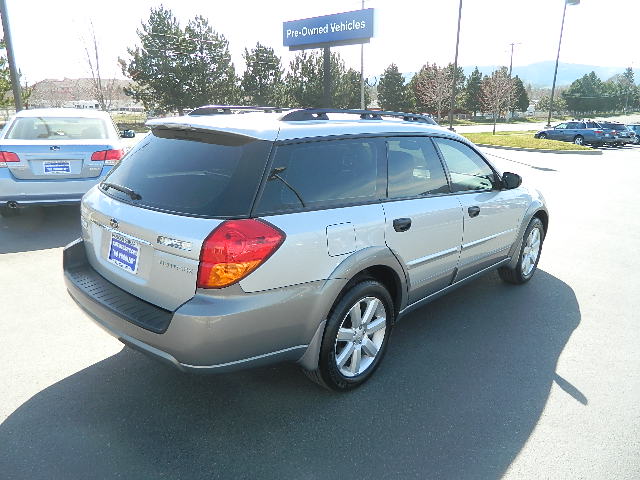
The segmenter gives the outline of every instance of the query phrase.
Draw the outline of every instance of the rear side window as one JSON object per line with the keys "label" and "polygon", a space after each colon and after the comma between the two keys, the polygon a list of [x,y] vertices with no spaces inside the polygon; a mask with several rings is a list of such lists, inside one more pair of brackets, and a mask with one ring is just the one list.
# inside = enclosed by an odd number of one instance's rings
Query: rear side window
{"label": "rear side window", "polygon": [[429,138],[419,137],[400,137],[387,140],[388,174],[388,198],[394,198],[411,197],[430,194],[448,193],[449,189],[446,176],[434,145]]}
{"label": "rear side window", "polygon": [[441,138],[434,138],[434,141],[442,153],[445,162],[448,167],[451,179],[452,188],[454,192],[468,191],[491,190],[496,182],[495,174],[483,158],[472,149],[463,143],[453,140]]}
{"label": "rear side window", "polygon": [[310,208],[321,208],[372,201],[384,196],[383,187],[378,175],[383,155],[383,141],[374,139],[347,139],[290,144],[278,146],[270,172],[267,178],[265,188],[256,208],[256,213],[260,215]]}
{"label": "rear side window", "polygon": [[[273,142],[257,140],[241,136],[199,131],[185,131],[156,128],[127,155],[106,178],[101,186],[102,191],[122,201],[145,207],[194,216],[213,217],[237,217],[248,216]],[[142,198],[135,200],[128,195],[113,188],[107,188],[106,182],[130,189]]]}
{"label": "rear side window", "polygon": [[99,118],[48,117],[22,117],[15,119],[8,132],[6,138],[20,140],[80,140],[107,139],[113,136],[107,126],[106,122]]}

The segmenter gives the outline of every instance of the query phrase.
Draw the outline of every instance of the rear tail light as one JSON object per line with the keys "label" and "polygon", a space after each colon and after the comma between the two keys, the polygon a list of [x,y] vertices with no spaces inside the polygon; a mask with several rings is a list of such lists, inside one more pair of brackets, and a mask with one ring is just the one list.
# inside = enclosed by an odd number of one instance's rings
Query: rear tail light
{"label": "rear tail light", "polygon": [[114,165],[122,158],[124,153],[123,150],[104,150],[102,151],[97,151],[92,154],[91,159],[93,161],[104,161],[106,165]]}
{"label": "rear tail light", "polygon": [[197,284],[198,288],[222,288],[237,282],[251,273],[269,258],[284,242],[286,235],[274,226],[264,221],[254,219],[226,220],[210,233],[203,244],[200,255]]}
{"label": "rear tail light", "polygon": [[17,154],[12,152],[7,152],[3,151],[1,152],[0,153],[0,167],[7,167],[7,163],[12,162],[20,162],[20,160]]}
{"label": "rear tail light", "polygon": [[601,130],[595,130],[594,133],[599,134],[605,133]]}

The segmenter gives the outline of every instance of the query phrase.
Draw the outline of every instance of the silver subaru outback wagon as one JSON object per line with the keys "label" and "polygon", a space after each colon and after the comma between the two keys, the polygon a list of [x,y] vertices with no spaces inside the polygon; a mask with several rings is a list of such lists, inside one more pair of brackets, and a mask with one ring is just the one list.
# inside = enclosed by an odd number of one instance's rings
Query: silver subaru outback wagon
{"label": "silver subaru outback wagon", "polygon": [[386,112],[315,110],[308,109],[178,117],[150,121],[151,132],[101,182],[84,196],[81,206],[82,237],[64,249],[64,275],[69,294],[92,319],[123,343],[186,371],[218,372],[281,361],[297,362],[313,381],[338,392],[359,386],[373,374],[385,354],[393,325],[406,313],[489,270],[496,269],[504,281],[525,284],[535,273],[548,223],[548,214],[540,192],[522,186],[518,174],[498,172],[470,142],[415,115]]}

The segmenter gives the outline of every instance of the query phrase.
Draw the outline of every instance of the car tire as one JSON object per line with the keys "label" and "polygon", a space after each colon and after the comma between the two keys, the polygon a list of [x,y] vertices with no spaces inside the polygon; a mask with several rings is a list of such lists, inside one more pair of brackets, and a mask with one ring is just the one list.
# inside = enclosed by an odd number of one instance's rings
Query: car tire
{"label": "car tire", "polygon": [[541,139],[547,139],[547,135],[544,133],[540,133],[542,134],[539,134],[538,138]]}
{"label": "car tire", "polygon": [[339,392],[347,391],[358,387],[368,380],[377,368],[385,354],[394,319],[393,301],[387,289],[376,280],[364,280],[351,287],[337,302],[331,312],[327,321],[322,341],[317,369],[312,371],[305,370],[305,374],[313,381],[328,389]]}
{"label": "car tire", "polygon": [[573,142],[574,144],[579,145],[584,145],[584,137],[580,135],[578,135],[574,137]]}
{"label": "car tire", "polygon": [[523,284],[529,281],[533,276],[537,268],[541,253],[545,234],[544,226],[540,218],[534,217],[528,225],[523,237],[523,241],[520,249],[518,262],[515,268],[504,267],[498,268],[498,274],[503,281],[513,284]]}

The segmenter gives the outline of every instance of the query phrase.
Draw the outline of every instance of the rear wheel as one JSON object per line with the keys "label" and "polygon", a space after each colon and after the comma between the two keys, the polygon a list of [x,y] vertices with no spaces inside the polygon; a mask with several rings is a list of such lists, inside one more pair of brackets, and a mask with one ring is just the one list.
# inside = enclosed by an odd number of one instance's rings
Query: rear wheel
{"label": "rear wheel", "polygon": [[378,281],[368,280],[354,285],[339,301],[328,318],[320,351],[317,370],[305,372],[311,380],[329,389],[336,391],[346,391],[360,386],[374,373],[385,353],[393,321],[393,302],[387,290]]}
{"label": "rear wheel", "polygon": [[580,136],[582,135],[578,135],[574,138],[573,142],[574,144],[579,145],[584,145],[584,137]]}
{"label": "rear wheel", "polygon": [[498,269],[499,275],[504,282],[515,284],[523,284],[530,280],[536,271],[540,256],[545,234],[543,222],[538,218],[534,217],[529,224],[525,232],[524,237],[519,256],[518,262],[515,268],[503,267]]}

